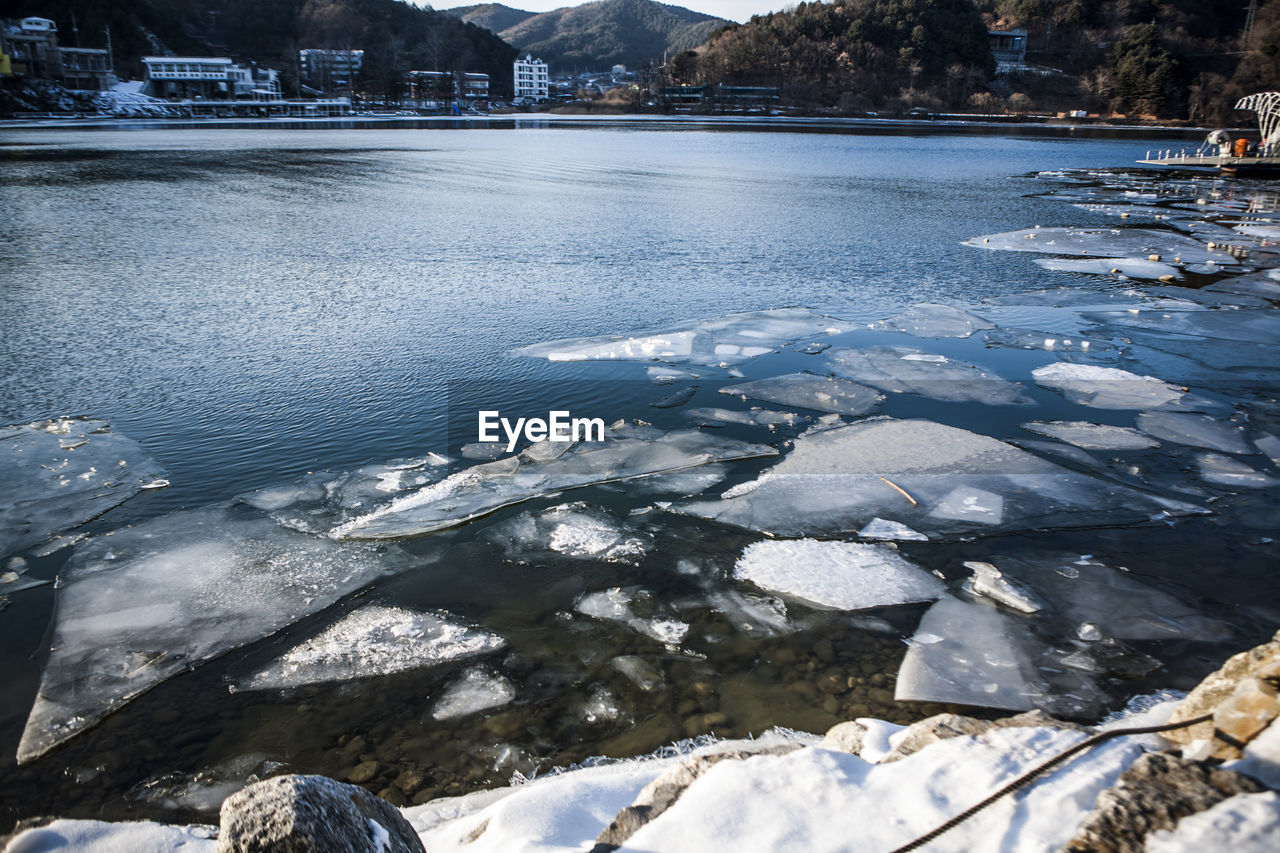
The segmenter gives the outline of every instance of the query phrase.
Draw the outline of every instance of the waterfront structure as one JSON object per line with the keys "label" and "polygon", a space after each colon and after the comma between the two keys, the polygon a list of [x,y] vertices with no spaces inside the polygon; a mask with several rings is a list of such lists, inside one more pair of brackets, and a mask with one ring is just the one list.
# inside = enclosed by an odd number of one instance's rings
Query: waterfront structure
{"label": "waterfront structure", "polygon": [[1146,158],[1138,161],[1143,164],[1182,167],[1214,167],[1229,175],[1239,173],[1273,177],[1280,174],[1280,91],[1257,92],[1239,100],[1234,109],[1254,111],[1257,116],[1260,140],[1256,145],[1245,138],[1234,138],[1228,131],[1221,129],[1211,132],[1198,150],[1189,153],[1185,149],[1175,152],[1171,150],[1148,152]]}
{"label": "waterfront structure", "polygon": [[997,64],[998,73],[1018,69],[1026,64],[1028,34],[1026,29],[1014,29],[1005,31],[988,31],[988,35],[991,52]]}
{"label": "waterfront structure", "polygon": [[142,58],[147,74],[146,93],[158,98],[222,99],[279,100],[282,96],[278,71],[253,65],[242,66],[225,57],[159,57],[151,56]]}
{"label": "waterfront structure", "polygon": [[0,69],[3,75],[58,82],[70,89],[99,91],[111,88],[117,82],[111,66],[110,51],[102,49],[64,47],[58,44],[56,23],[48,18],[29,17],[18,20],[10,20],[0,23]]}
{"label": "waterfront structure", "polygon": [[526,54],[524,58],[516,58],[513,68],[514,78],[514,97],[518,99],[525,98],[537,101],[546,100],[549,96],[549,84],[548,65],[540,59],[534,59],[530,54]]}
{"label": "waterfront structure", "polygon": [[406,74],[406,98],[401,102],[406,106],[418,109],[441,109],[455,103],[468,106],[487,101],[489,96],[489,74],[476,72],[411,71]]}
{"label": "waterfront structure", "polygon": [[460,75],[460,94],[463,100],[468,102],[487,101],[489,96],[489,75],[485,73],[473,72],[465,72]]}
{"label": "waterfront structure", "polygon": [[363,66],[364,50],[303,49],[299,51],[299,65],[300,77],[305,84],[322,91],[353,90]]}

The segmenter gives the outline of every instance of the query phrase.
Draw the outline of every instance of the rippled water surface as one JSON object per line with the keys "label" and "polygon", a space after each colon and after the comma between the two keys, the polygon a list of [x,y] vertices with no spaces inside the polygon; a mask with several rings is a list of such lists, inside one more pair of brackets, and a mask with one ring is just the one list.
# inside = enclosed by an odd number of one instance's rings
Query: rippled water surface
{"label": "rippled water surface", "polygon": [[[1089,285],[1109,299],[1128,285],[1043,269],[1028,254],[961,247],[972,236],[1036,226],[1115,225],[1115,218],[1040,195],[1062,185],[1033,176],[1042,170],[1121,169],[1168,140],[922,134],[870,135],[556,125],[536,129],[74,130],[7,131],[0,148],[6,215],[0,228],[0,423],[70,415],[101,417],[159,461],[172,485],[141,495],[94,523],[97,533],[327,470],[337,472],[434,451],[455,457],[481,407],[538,414],[554,403],[606,418],[642,418],[667,429],[690,425],[680,412],[648,405],[663,394],[638,365],[562,364],[509,357],[509,350],[545,340],[650,329],[730,313],[799,305],[865,324],[922,301],[982,307],[1045,288]],[[530,507],[514,507],[453,532],[405,543],[418,566],[286,631],[172,679],[33,766],[0,774],[6,814],[173,814],[206,819],[217,797],[189,797],[191,776],[232,784],[279,767],[351,777],[398,802],[422,801],[596,755],[635,755],[688,735],[757,733],[774,724],[816,730],[856,713],[910,720],[937,707],[893,704],[892,681],[923,608],[892,608],[862,623],[836,611],[804,611],[798,633],[746,636],[700,597],[758,534],[655,511],[633,521],[655,540],[643,562],[508,560],[480,533]],[[1222,652],[1263,635],[1275,582],[1263,580],[1274,555],[1259,538],[1274,527],[1275,505],[1253,495],[1224,499],[1231,521],[1022,535],[1019,547],[1098,554],[1167,584],[1235,626],[1228,639],[1153,647],[1165,668],[1131,685],[1108,684],[1110,704],[1140,689],[1185,685]],[[497,711],[439,724],[428,711],[458,668],[286,692],[229,693],[227,686],[360,603],[447,611],[509,640],[492,665],[517,688],[515,703]],[[18,592],[0,618],[0,762],[11,762],[47,655],[53,590]],[[581,594],[613,587],[644,587],[657,610],[680,612],[695,640],[679,652],[632,632],[570,615]],[[897,417],[925,417],[1007,438],[1028,413],[902,398],[884,410]],[[855,332],[841,343],[919,345],[1023,379],[1045,354]],[[624,484],[540,499],[534,510],[580,499],[624,517],[655,499]],[[991,554],[992,544],[960,542],[903,548],[924,567],[944,571]],[[640,656],[661,671],[666,685],[645,691],[608,664],[619,656]],[[1029,383],[1039,419],[1101,417]],[[999,308],[1006,324],[1037,328],[1058,309],[1016,300]],[[787,351],[770,367],[744,366],[747,377],[811,368],[813,356]],[[29,559],[31,575],[53,579],[68,554]],[[693,405],[723,405],[722,376],[702,384]],[[727,482],[744,482],[767,464],[756,459],[726,469]],[[1247,394],[1260,411],[1274,412],[1274,384]],[[724,435],[779,444],[783,436],[730,427]],[[604,689],[615,711],[583,709]]]}

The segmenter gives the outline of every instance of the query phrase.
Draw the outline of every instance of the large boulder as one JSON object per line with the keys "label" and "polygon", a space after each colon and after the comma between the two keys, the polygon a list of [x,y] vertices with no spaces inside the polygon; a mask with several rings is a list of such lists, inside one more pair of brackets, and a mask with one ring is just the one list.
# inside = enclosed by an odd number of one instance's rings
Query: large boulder
{"label": "large boulder", "polygon": [[1213,720],[1166,733],[1167,740],[1185,745],[1184,755],[1227,760],[1239,758],[1245,745],[1265,729],[1280,713],[1280,700],[1277,696],[1277,685],[1280,681],[1280,631],[1271,641],[1231,657],[1220,669],[1205,678],[1174,711],[1170,722],[1183,721],[1213,713]]}
{"label": "large boulder", "polygon": [[285,775],[257,782],[226,799],[221,808],[217,853],[367,853],[425,853],[425,849],[412,827],[395,807],[361,788],[318,775]]}

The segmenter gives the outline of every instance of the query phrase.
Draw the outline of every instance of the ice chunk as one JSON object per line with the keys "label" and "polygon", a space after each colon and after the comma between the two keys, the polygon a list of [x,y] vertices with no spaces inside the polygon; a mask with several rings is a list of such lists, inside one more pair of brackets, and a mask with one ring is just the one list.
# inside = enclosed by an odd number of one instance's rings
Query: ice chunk
{"label": "ice chunk", "polygon": [[0,499],[0,557],[37,545],[59,532],[83,524],[127,500],[163,472],[132,439],[111,432],[106,421],[77,418],[62,418],[0,428],[0,481],[5,484],[4,498]]}
{"label": "ice chunk", "polygon": [[1034,433],[1048,436],[1088,450],[1139,450],[1159,447],[1159,442],[1139,431],[1131,428],[1080,421],[1031,422],[1022,424],[1022,428]]}
{"label": "ice chunk", "polygon": [[1037,264],[1048,270],[1097,274],[1111,274],[1137,279],[1158,280],[1170,278],[1181,279],[1182,275],[1180,269],[1172,264],[1139,258],[1064,259],[1056,258],[1036,259]]}
{"label": "ice chunk", "polygon": [[1201,338],[1218,339],[1237,343],[1246,342],[1274,346],[1280,339],[1280,318],[1273,309],[1253,309],[1215,310],[1196,307],[1189,310],[1163,310],[1091,311],[1082,315],[1087,319],[1111,327]]}
{"label": "ice chunk", "polygon": [[1229,453],[1246,454],[1254,452],[1248,440],[1243,427],[1216,419],[1210,416],[1190,413],[1148,412],[1138,415],[1136,423],[1138,428],[1145,433],[1174,443],[1217,450]]}
{"label": "ice chunk", "polygon": [[1016,711],[1031,710],[1043,692],[1043,687],[1036,681],[1029,648],[1031,642],[1025,628],[1011,617],[990,606],[966,603],[946,596],[934,603],[923,617],[898,673],[894,699],[898,701],[946,702]]}
{"label": "ice chunk", "polygon": [[649,495],[660,494],[684,496],[696,495],[722,482],[727,475],[726,465],[713,464],[692,468],[635,478],[624,483],[613,484],[611,488],[635,495]]}
{"label": "ice chunk", "polygon": [[1254,440],[1255,446],[1267,456],[1275,466],[1280,466],[1280,439],[1273,435],[1266,433],[1260,433]]}
{"label": "ice chunk", "polygon": [[796,631],[788,620],[786,604],[776,597],[766,597],[730,590],[718,590],[707,594],[707,602],[713,610],[723,615],[738,632],[748,636],[767,637],[781,636]]}
{"label": "ice chunk", "polygon": [[1217,264],[1230,265],[1238,263],[1237,259],[1225,251],[1208,249],[1206,245],[1191,237],[1171,232],[1147,229],[1111,229],[1044,228],[1021,230],[981,236],[964,241],[964,245],[996,250],[1034,252],[1072,256],[1111,258],[1141,258],[1156,254],[1161,260],[1179,258],[1181,263],[1196,264],[1212,260]]}
{"label": "ice chunk", "polygon": [[809,420],[806,416],[790,412],[777,411],[754,407],[746,411],[728,409],[716,407],[689,409],[685,415],[695,420],[705,423],[709,422],[732,423],[751,426],[763,426],[773,429],[779,426],[794,426]]}
{"label": "ice chunk", "polygon": [[649,404],[655,408],[677,408],[682,406],[689,402],[699,389],[698,385],[691,385],[663,397]]}
{"label": "ice chunk", "polygon": [[769,402],[840,414],[861,415],[873,409],[885,398],[875,390],[846,379],[802,373],[793,373],[720,388],[719,393],[764,400]]}
{"label": "ice chunk", "polygon": [[459,449],[459,454],[464,458],[474,460],[495,460],[507,454],[507,446],[505,442],[499,441],[487,441],[485,442],[475,442],[463,444]]}
{"label": "ice chunk", "polygon": [[652,536],[622,523],[605,511],[578,502],[559,506],[539,513],[527,512],[487,530],[486,537],[503,548],[508,559],[524,563],[546,559],[548,551],[572,559],[600,560],[638,565],[653,542]]}
{"label": "ice chunk", "polygon": [[235,684],[236,690],[279,689],[385,675],[412,669],[422,668],[489,653],[504,647],[505,641],[497,635],[461,624],[444,614],[424,613],[398,608],[369,605],[352,612],[316,636],[295,646],[267,666]]}
{"label": "ice chunk", "polygon": [[341,544],[288,530],[268,519],[222,505],[199,510],[178,512],[81,544],[59,577],[51,654],[17,754],[20,762],[30,761],[90,726],[163,680],[240,646],[264,638],[386,574],[406,569],[412,562],[402,551]]}
{"label": "ice chunk", "polygon": [[612,667],[645,692],[652,692],[664,686],[665,680],[662,674],[658,669],[643,658],[635,655],[626,655],[614,658],[611,662]]}
{"label": "ice chunk", "polygon": [[515,698],[516,692],[514,687],[507,679],[485,667],[474,667],[469,669],[457,680],[450,684],[433,709],[431,718],[440,721],[467,716],[507,704]]}
{"label": "ice chunk", "polygon": [[944,587],[938,579],[913,565],[891,548],[879,545],[802,539],[794,541],[767,540],[749,545],[735,563],[734,579],[750,582],[763,589],[797,598],[817,607],[844,610],[853,610],[933,600],[943,593]]}
{"label": "ice chunk", "polygon": [[333,528],[329,535],[341,539],[382,539],[416,535],[455,526],[505,506],[560,490],[684,469],[719,461],[776,455],[775,448],[711,436],[697,429],[666,432],[649,427],[616,425],[606,432],[605,442],[581,442],[557,458],[542,462],[514,457],[461,470],[440,481]]}
{"label": "ice chunk", "polygon": [[[875,518],[892,517],[931,538],[1017,529],[1110,525],[1146,520],[1158,513],[1189,514],[1204,510],[1066,469],[996,439],[925,420],[898,420],[879,418],[800,436],[787,456],[747,489],[739,489],[717,501],[677,503],[673,510],[780,536],[836,537],[858,532]],[[1003,506],[984,493],[1002,498]],[[1000,525],[991,523],[999,514]]]}
{"label": "ice chunk", "polygon": [[654,382],[660,384],[668,384],[679,380],[699,377],[698,373],[689,370],[657,365],[646,367],[646,375]]}
{"label": "ice chunk", "polygon": [[1044,609],[1044,605],[1035,595],[1018,583],[1005,577],[996,566],[988,562],[975,561],[963,563],[974,573],[969,583],[973,593],[984,596],[1013,609],[1026,613],[1034,613]]}
{"label": "ice chunk", "polygon": [[625,712],[614,696],[602,687],[597,687],[592,693],[588,700],[582,704],[581,713],[583,720],[588,723],[607,722],[620,719],[625,716]]}
{"label": "ice chunk", "polygon": [[640,361],[658,360],[667,362],[725,366],[741,363],[792,341],[817,335],[827,335],[852,330],[853,324],[801,308],[785,308],[736,314],[705,320],[688,322],[663,330],[628,336],[613,335],[561,340],[527,346],[514,350],[513,355],[560,361],[605,360]]}
{"label": "ice chunk", "polygon": [[1271,301],[1280,301],[1280,270],[1272,269],[1264,272],[1234,277],[1216,282],[1203,289],[1206,291],[1238,294],[1262,298]]}
{"label": "ice chunk", "polygon": [[1253,488],[1264,488],[1279,484],[1279,480],[1261,472],[1244,463],[1232,458],[1212,453],[1207,453],[1197,456],[1197,463],[1201,477],[1208,482],[1220,485]]}
{"label": "ice chunk", "polygon": [[1011,348],[1087,354],[1094,358],[1112,360],[1118,357],[1120,351],[1118,347],[1105,341],[1077,336],[1023,329],[997,328],[983,334],[988,347],[1007,347]]}
{"label": "ice chunk", "polygon": [[637,632],[669,646],[676,646],[681,642],[689,629],[689,625],[676,619],[657,614],[641,617],[634,612],[633,603],[651,604],[651,594],[636,587],[614,588],[582,595],[575,607],[578,612],[590,617],[624,625]]}
{"label": "ice chunk", "polygon": [[156,804],[169,809],[187,809],[216,813],[226,798],[251,783],[275,774],[286,765],[264,753],[251,753],[233,757],[193,774],[172,772],[149,778],[132,789],[126,797]]}
{"label": "ice chunk", "polygon": [[928,537],[899,522],[878,518],[872,519],[858,534],[862,539],[909,541],[927,541]]}
{"label": "ice chunk", "polygon": [[995,328],[995,324],[983,318],[956,307],[942,304],[918,303],[897,316],[872,324],[872,329],[903,332],[917,337],[940,338],[944,337],[967,338],[976,331]]}
{"label": "ice chunk", "polygon": [[1134,374],[1121,369],[1093,365],[1059,362],[1034,369],[1032,374],[1038,384],[1060,391],[1071,402],[1096,408],[1113,409],[1152,409],[1180,402],[1186,393],[1184,389],[1151,376]]}
{"label": "ice chunk", "polygon": [[891,393],[915,394],[945,401],[974,401],[990,405],[1026,404],[1031,402],[1018,385],[970,363],[954,360],[908,347],[888,346],[859,349],[840,348],[830,350],[825,357],[835,372]]}

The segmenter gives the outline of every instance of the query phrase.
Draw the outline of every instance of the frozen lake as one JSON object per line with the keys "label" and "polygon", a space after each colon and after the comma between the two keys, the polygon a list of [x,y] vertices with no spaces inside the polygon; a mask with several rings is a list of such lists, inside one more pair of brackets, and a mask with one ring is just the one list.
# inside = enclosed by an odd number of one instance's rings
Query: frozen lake
{"label": "frozen lake", "polygon": [[[4,509],[25,519],[0,570],[15,572],[0,619],[0,762],[28,761],[0,775],[5,819],[35,814],[204,816],[245,778],[281,767],[354,779],[398,802],[423,801],[600,755],[628,756],[701,734],[740,736],[778,725],[816,731],[856,714],[907,721],[956,704],[1095,717],[1143,691],[1192,685],[1223,656],[1275,631],[1280,413],[1276,195],[1250,182],[1162,178],[1129,167],[1168,139],[905,133],[887,135],[551,123],[541,129],[187,130],[7,130],[0,151],[8,214],[0,229],[0,424],[7,424]],[[555,407],[611,424],[606,455],[534,451],[515,462],[475,443],[478,410],[539,417]],[[41,471],[86,484],[84,500],[34,505]],[[47,538],[91,534],[74,547],[43,548]],[[56,621],[53,586],[17,587],[62,575]]]}

